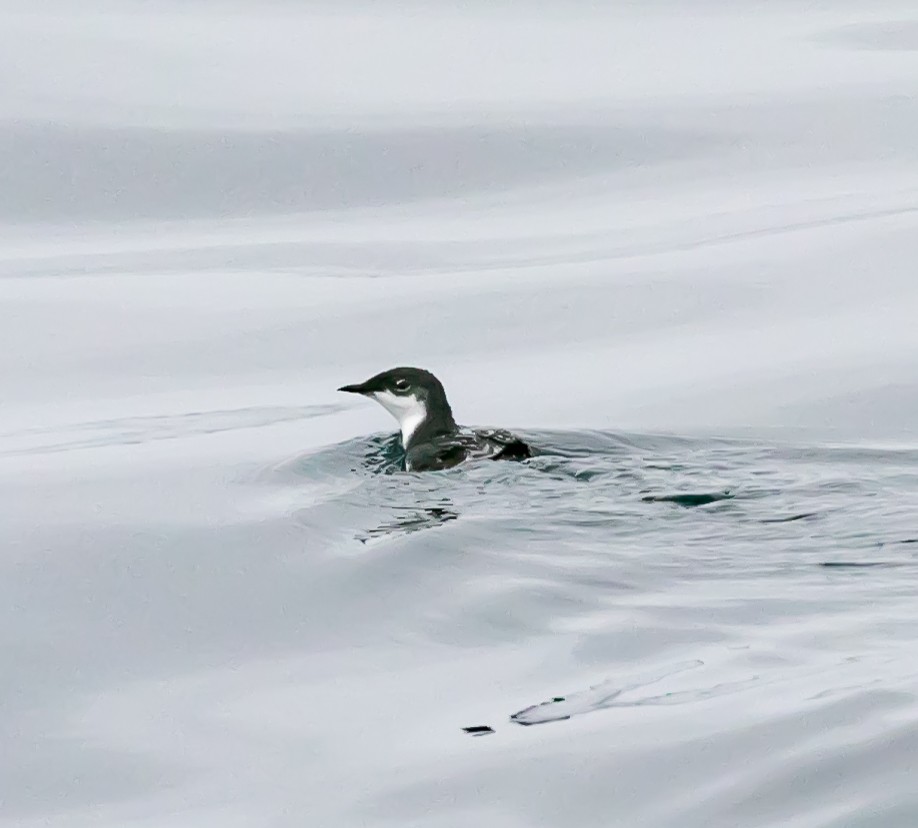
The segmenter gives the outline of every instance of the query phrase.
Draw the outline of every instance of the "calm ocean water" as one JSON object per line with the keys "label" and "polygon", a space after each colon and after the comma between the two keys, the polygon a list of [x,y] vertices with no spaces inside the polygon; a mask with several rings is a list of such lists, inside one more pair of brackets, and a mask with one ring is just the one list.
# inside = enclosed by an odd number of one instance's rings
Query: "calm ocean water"
{"label": "calm ocean water", "polygon": [[[918,822],[918,604],[918,281],[918,18],[913,3],[674,2],[595,4],[172,3],[98,2],[91,11],[53,0],[9,1],[0,11],[0,59],[12,81],[0,93],[0,825],[21,828],[467,828],[913,828]],[[396,364],[422,365],[442,378],[460,423],[518,430],[539,449],[534,459],[404,474],[385,411],[333,390]]]}

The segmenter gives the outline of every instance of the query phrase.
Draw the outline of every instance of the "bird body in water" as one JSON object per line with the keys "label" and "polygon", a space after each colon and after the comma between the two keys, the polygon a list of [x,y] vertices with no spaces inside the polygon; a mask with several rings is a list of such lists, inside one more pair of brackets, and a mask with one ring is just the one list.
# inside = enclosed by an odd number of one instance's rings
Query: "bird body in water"
{"label": "bird body in water", "polygon": [[500,429],[463,429],[457,425],[441,382],[430,372],[420,368],[400,367],[381,372],[362,383],[340,387],[339,391],[359,394],[374,399],[393,415],[399,423],[406,471],[440,470],[450,468],[470,459],[524,459],[532,456],[532,449],[516,435]]}

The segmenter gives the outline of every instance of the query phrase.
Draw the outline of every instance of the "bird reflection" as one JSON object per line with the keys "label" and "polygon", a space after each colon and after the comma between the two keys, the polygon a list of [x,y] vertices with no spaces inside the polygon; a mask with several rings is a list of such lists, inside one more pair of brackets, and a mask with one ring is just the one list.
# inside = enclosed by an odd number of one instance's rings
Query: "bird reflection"
{"label": "bird reflection", "polygon": [[364,543],[374,539],[394,535],[412,533],[441,526],[458,518],[460,514],[451,508],[441,506],[431,507],[393,507],[394,514],[392,519],[366,531],[364,535],[358,535],[357,539]]}

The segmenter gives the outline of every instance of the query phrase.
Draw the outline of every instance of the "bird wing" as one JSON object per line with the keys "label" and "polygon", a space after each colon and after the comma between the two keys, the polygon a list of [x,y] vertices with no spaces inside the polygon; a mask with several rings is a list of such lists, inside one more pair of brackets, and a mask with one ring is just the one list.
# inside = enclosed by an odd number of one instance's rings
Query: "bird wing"
{"label": "bird wing", "polygon": [[523,459],[532,457],[533,453],[531,447],[519,437],[511,432],[501,429],[480,429],[474,432],[482,439],[496,448],[492,455],[494,459]]}
{"label": "bird wing", "polygon": [[411,447],[406,454],[406,468],[413,471],[439,470],[451,468],[469,459],[523,459],[533,456],[530,447],[516,435],[501,429],[475,429],[440,437],[423,444]]}

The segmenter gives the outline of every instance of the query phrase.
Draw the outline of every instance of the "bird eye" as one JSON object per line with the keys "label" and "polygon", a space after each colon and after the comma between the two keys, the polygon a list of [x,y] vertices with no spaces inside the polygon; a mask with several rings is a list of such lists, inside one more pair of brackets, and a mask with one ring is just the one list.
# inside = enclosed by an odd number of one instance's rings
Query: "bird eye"
{"label": "bird eye", "polygon": [[397,389],[403,390],[407,390],[409,386],[408,380],[404,378],[400,378],[395,381],[395,385]]}

